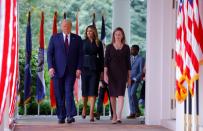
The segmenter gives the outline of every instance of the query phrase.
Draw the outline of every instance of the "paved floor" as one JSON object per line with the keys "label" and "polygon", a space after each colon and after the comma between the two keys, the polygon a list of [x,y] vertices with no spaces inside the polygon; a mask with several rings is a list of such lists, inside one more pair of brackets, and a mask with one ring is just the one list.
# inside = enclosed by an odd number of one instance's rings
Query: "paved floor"
{"label": "paved floor", "polygon": [[101,120],[97,121],[93,122],[95,123],[90,123],[88,117],[84,120],[79,117],[76,117],[76,122],[72,124],[66,124],[68,123],[62,124],[58,124],[57,121],[56,117],[47,117],[39,116],[41,117],[35,116],[27,116],[25,117],[21,117],[16,120],[16,124],[15,129],[14,131],[60,131],[171,131],[168,129],[164,128],[160,126],[149,126],[142,124],[144,118],[139,118],[131,120],[122,120],[122,124],[111,124],[111,122],[108,117],[102,117]]}

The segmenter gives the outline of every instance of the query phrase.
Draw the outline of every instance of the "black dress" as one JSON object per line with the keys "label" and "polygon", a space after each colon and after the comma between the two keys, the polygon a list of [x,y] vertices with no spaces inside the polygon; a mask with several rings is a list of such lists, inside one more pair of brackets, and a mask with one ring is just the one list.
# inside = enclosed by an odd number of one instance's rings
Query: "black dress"
{"label": "black dress", "polygon": [[86,40],[83,40],[83,67],[81,76],[82,78],[82,95],[83,97],[90,96],[97,96],[98,94],[98,88],[100,77],[100,73],[103,72],[104,64],[104,59],[103,46],[101,42],[99,42],[98,46],[94,40],[92,44],[88,39],[84,39]]}
{"label": "black dress", "polygon": [[124,96],[126,87],[127,80],[128,70],[131,70],[130,57],[130,49],[128,45],[124,44],[122,48],[123,49],[117,50],[115,49],[113,45],[114,44],[111,44],[107,46],[105,56],[104,66],[108,68],[108,72],[107,73],[109,79],[108,84],[109,84],[109,88],[110,96],[114,96],[115,97],[120,96]]}

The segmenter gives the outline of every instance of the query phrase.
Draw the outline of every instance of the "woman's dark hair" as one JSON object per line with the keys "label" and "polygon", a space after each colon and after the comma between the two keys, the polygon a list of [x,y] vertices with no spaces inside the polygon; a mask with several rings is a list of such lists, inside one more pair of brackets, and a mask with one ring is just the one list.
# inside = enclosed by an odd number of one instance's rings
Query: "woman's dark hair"
{"label": "woman's dark hair", "polygon": [[115,43],[115,36],[114,38],[115,32],[120,31],[122,33],[123,37],[121,41],[124,45],[126,41],[125,36],[124,30],[120,27],[118,27],[113,31],[112,42],[110,43]]}
{"label": "woman's dark hair", "polygon": [[95,40],[97,46],[99,46],[99,40],[97,30],[95,26],[94,25],[90,25],[88,26],[87,27],[85,33],[85,39],[88,39],[87,35],[87,31],[89,28],[93,30],[93,34],[94,34],[93,40]]}

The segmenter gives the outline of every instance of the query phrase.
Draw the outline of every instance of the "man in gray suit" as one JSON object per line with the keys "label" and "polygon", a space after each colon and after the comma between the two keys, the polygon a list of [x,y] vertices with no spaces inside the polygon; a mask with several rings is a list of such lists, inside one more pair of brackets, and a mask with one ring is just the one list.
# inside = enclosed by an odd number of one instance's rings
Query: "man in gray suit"
{"label": "man in gray suit", "polygon": [[139,85],[141,80],[142,74],[144,64],[144,60],[143,57],[139,55],[139,46],[137,45],[133,45],[131,48],[131,84],[128,88],[129,103],[130,109],[130,115],[126,117],[128,118],[126,119],[133,119],[139,116],[140,111],[139,110],[138,103],[138,99],[136,95],[137,89]]}

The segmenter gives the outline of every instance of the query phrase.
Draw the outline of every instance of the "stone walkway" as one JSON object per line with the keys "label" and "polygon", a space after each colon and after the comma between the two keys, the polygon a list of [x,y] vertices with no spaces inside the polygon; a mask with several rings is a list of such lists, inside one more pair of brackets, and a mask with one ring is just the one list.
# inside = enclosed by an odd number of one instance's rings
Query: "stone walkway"
{"label": "stone walkway", "polygon": [[91,123],[90,124],[88,116],[85,120],[81,119],[81,117],[76,117],[76,122],[71,124],[66,124],[68,123],[62,124],[58,124],[57,121],[56,117],[50,116],[28,116],[24,117],[21,117],[16,120],[15,130],[13,131],[171,131],[171,130],[164,128],[160,126],[150,126],[142,124],[140,123],[143,123],[144,118],[139,118],[131,120],[126,120],[128,119],[122,120],[122,124],[111,124],[111,122],[108,117],[102,117],[101,120],[97,121],[97,120],[93,123]]}

